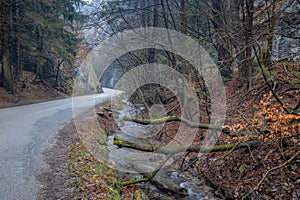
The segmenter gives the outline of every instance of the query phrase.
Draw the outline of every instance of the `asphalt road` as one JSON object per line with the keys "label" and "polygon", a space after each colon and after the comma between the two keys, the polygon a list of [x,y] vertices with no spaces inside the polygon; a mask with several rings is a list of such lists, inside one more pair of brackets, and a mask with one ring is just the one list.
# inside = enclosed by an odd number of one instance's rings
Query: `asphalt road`
{"label": "asphalt road", "polygon": [[104,93],[95,95],[70,98],[23,106],[4,109],[0,109],[0,200],[31,200],[35,199],[40,186],[36,178],[43,166],[43,157],[42,153],[50,144],[51,139],[65,123],[71,120],[75,106],[77,111],[83,111],[94,106],[95,104],[101,103],[107,100],[116,94],[113,90],[104,88]]}

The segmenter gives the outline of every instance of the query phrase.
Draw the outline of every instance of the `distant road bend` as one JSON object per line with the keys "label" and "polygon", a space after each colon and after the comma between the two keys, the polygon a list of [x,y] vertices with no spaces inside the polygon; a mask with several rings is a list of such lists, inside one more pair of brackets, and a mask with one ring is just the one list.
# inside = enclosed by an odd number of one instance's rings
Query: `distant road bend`
{"label": "distant road bend", "polygon": [[[35,177],[43,167],[43,162],[42,153],[49,145],[50,140],[58,131],[62,127],[63,123],[70,121],[72,117],[72,98],[66,98],[68,99],[57,100],[41,103],[3,109],[0,109],[0,199],[9,200],[31,200],[35,199],[39,188],[39,184]],[[105,93],[87,96],[75,97],[76,103],[76,108],[83,111],[89,108],[95,104],[100,104],[117,94],[115,90],[104,88],[104,92]]]}

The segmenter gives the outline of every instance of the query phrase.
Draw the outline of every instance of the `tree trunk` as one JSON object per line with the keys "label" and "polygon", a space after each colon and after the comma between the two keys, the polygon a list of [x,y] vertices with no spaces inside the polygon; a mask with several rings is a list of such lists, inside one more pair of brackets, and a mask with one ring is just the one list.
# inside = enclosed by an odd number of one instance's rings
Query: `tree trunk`
{"label": "tree trunk", "polygon": [[244,46],[242,52],[241,50],[242,56],[242,61],[241,72],[241,77],[244,84],[248,85],[249,90],[251,90],[252,86],[252,76],[253,72],[252,59],[253,36],[253,16],[254,0],[244,0],[242,4],[243,12],[243,21],[245,29],[244,34]]}
{"label": "tree trunk", "polygon": [[267,36],[267,48],[265,54],[263,58],[263,66],[267,67],[271,66],[271,59],[273,48],[274,32],[276,20],[275,22],[276,9],[276,5],[277,5],[274,1],[274,4],[273,2],[270,8],[270,12],[269,10],[268,13],[270,19],[268,25],[268,30],[269,34]]}
{"label": "tree trunk", "polygon": [[185,197],[188,196],[188,191],[184,188],[179,185],[181,184],[176,183],[168,178],[165,178],[160,175],[159,172],[167,161],[167,158],[165,161],[161,161],[160,165],[154,170],[150,173],[143,173],[144,171],[144,167],[146,166],[132,165],[132,166],[135,171],[144,175],[144,178],[122,182],[121,185],[124,186],[140,183],[144,183],[149,181],[158,188],[163,191],[169,193],[174,194],[181,197]]}
{"label": "tree trunk", "polygon": [[180,16],[180,30],[183,34],[187,34],[187,23],[186,10],[186,6],[185,1],[187,0],[181,0],[180,3],[180,13],[181,11]]}
{"label": "tree trunk", "polygon": [[124,117],[123,120],[126,121],[131,121],[137,123],[146,125],[151,124],[162,124],[166,122],[179,121],[183,122],[184,123],[188,126],[192,128],[209,129],[213,130],[220,131],[231,136],[231,135],[235,135],[233,132],[232,134],[228,128],[217,127],[207,124],[202,124],[196,123],[192,121],[175,116],[168,116],[163,118],[153,119],[139,119],[135,117],[130,116],[128,117]]}
{"label": "tree trunk", "polygon": [[36,31],[37,44],[36,61],[36,69],[35,74],[36,72],[36,76],[35,80],[38,81],[43,81],[43,68],[42,63],[41,59],[42,60],[41,56],[43,48],[43,41],[42,34],[40,28],[37,28]]}
{"label": "tree trunk", "polygon": [[[154,27],[158,27],[158,14],[159,0],[153,0],[153,17],[152,26]],[[150,48],[148,51],[148,63],[155,63],[155,50],[154,48]]]}
{"label": "tree trunk", "polygon": [[54,87],[58,90],[59,89],[58,86],[58,81],[60,70],[60,68],[61,64],[65,61],[63,59],[59,60],[58,58],[57,69],[56,74],[55,83]]}
{"label": "tree trunk", "polygon": [[11,64],[10,49],[10,45],[9,47],[11,36],[11,15],[12,9],[10,3],[12,2],[8,1],[7,5],[1,7],[2,22],[2,52],[2,70],[3,68],[2,75],[2,81],[5,88],[13,93],[14,93],[13,80]]}
{"label": "tree trunk", "polygon": [[240,144],[238,143],[229,144],[225,144],[213,146],[190,145],[182,145],[175,147],[167,147],[167,148],[151,144],[148,145],[136,143],[136,142],[125,140],[121,138],[118,136],[114,136],[114,139],[113,144],[121,148],[126,147],[124,148],[129,148],[141,151],[150,152],[160,153],[165,154],[175,154],[186,151],[189,152],[202,153],[217,152],[224,151],[242,149],[240,148],[255,147],[261,145],[260,141],[248,141]]}
{"label": "tree trunk", "polygon": [[11,59],[12,61],[11,66],[13,66],[12,75],[13,73],[13,79],[15,79],[19,80],[21,70],[20,51],[20,42],[18,37],[20,34],[19,30],[16,24],[17,21],[20,16],[19,15],[18,7],[17,6],[16,3],[12,4],[12,17],[11,17],[13,24],[12,22],[10,27],[12,31],[11,40]]}
{"label": "tree trunk", "polygon": [[215,46],[218,53],[218,63],[221,74],[224,79],[224,81],[228,81],[233,77],[231,68],[232,60],[229,49],[229,43],[226,41],[229,40],[225,37],[229,37],[226,32],[226,27],[224,26],[229,26],[224,22],[224,18],[226,10],[222,9],[222,1],[218,0],[212,0],[212,8],[213,18],[212,23],[214,27],[215,31],[214,37],[216,42]]}

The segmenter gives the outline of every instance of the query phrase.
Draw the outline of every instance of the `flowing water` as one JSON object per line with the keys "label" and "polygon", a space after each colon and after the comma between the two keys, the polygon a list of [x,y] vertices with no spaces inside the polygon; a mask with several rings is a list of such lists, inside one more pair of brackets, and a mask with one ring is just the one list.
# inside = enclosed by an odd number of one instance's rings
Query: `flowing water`
{"label": "flowing water", "polygon": [[[136,171],[137,165],[140,172],[144,173],[151,172],[158,167],[162,160],[167,159],[166,155],[148,152],[143,152],[131,149],[125,148],[119,148],[113,145],[113,139],[116,134],[123,139],[132,141],[136,138],[140,138],[145,139],[150,135],[151,137],[151,125],[146,126],[146,125],[137,124],[132,122],[124,122],[122,119],[123,117],[128,116],[137,115],[136,110],[130,104],[123,102],[126,106],[122,106],[122,109],[118,110],[118,118],[117,123],[121,130],[116,131],[114,135],[109,136],[108,144],[109,154],[109,163],[122,172],[128,172],[133,174],[137,178],[141,176]],[[192,178],[182,174],[167,166],[172,164],[173,160],[171,160],[166,163],[167,167],[162,168],[156,176],[160,176],[166,178],[177,184],[181,187],[187,189],[188,196],[184,197],[180,197],[180,199],[187,200],[193,200],[216,199],[212,194],[212,189],[205,186],[201,186],[198,182],[197,178]],[[156,188],[157,196],[163,195],[164,193]]]}

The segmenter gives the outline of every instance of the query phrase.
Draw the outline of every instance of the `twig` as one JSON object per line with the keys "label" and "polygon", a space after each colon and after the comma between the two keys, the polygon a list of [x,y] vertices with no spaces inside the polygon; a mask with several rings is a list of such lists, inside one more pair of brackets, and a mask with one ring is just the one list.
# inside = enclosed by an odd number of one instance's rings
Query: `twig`
{"label": "twig", "polygon": [[299,150],[298,152],[287,161],[284,163],[280,165],[268,170],[263,176],[261,180],[259,182],[249,193],[242,197],[242,199],[245,199],[247,197],[256,190],[257,190],[264,181],[267,176],[270,172],[281,168],[285,166],[293,160],[300,152]]}
{"label": "twig", "polygon": [[255,127],[256,126],[252,126],[254,125],[250,123],[243,114],[239,111],[238,112],[246,123],[249,125],[255,130],[256,134],[258,134],[259,133]]}
{"label": "twig", "polygon": [[253,47],[255,53],[256,59],[257,57],[258,64],[261,70],[263,77],[264,80],[271,92],[275,98],[279,103],[284,110],[285,112],[289,114],[290,112],[286,109],[284,105],[277,95],[268,81],[266,75],[263,70],[263,68],[258,55],[257,51],[255,47]]}
{"label": "twig", "polygon": [[257,160],[255,159],[252,153],[251,149],[249,145],[247,145],[247,147],[249,151],[251,157],[256,164],[258,164]]}
{"label": "twig", "polygon": [[191,152],[187,152],[184,157],[181,164],[180,168],[182,171],[183,167],[185,160],[187,157]]}
{"label": "twig", "polygon": [[[222,157],[222,161],[223,160],[228,156],[235,150],[236,146],[234,146],[231,150]],[[236,143],[237,146],[239,143]],[[249,148],[249,145],[246,146]]]}
{"label": "twig", "polygon": [[122,182],[121,181],[121,186],[123,187],[134,184],[141,183],[145,183],[149,181],[155,177],[156,175],[162,168],[169,159],[171,156],[170,154],[166,159],[159,164],[159,166],[146,177],[144,178],[138,179]]}
{"label": "twig", "polygon": [[185,171],[198,161],[199,157],[198,155],[200,154],[196,155],[198,156],[193,157],[189,162],[190,163],[186,164],[188,165],[183,168],[182,166],[181,171]]}

